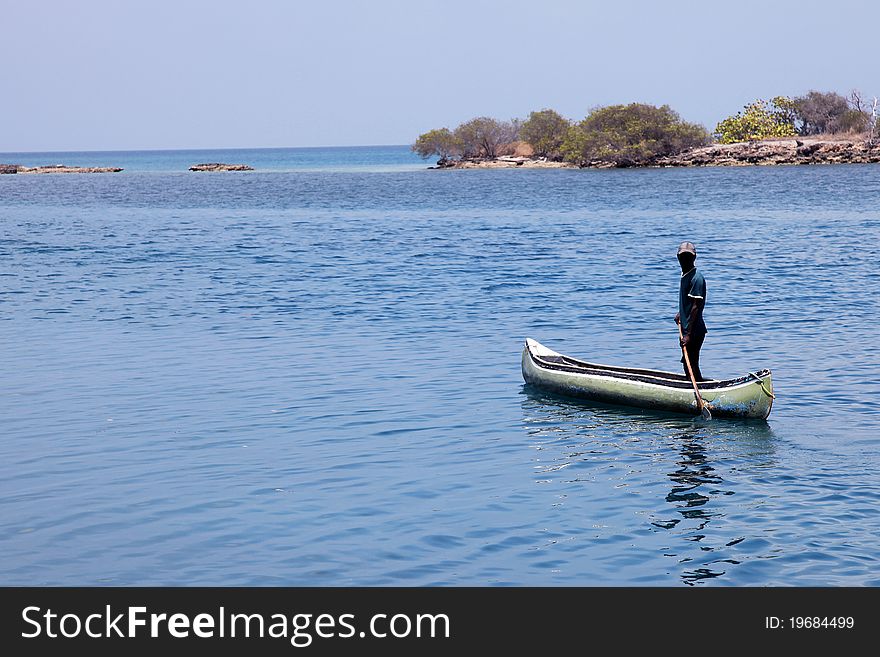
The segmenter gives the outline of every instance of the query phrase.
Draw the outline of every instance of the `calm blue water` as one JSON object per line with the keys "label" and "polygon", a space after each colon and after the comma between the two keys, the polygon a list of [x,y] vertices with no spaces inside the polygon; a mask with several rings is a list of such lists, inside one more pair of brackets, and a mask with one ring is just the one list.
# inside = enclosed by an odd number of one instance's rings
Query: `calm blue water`
{"label": "calm blue water", "polygon": [[[426,171],[402,148],[315,151],[301,168],[282,152],[273,171],[191,175],[177,166],[203,160],[258,162],[258,154],[125,153],[105,159],[127,169],[116,175],[0,176],[0,339],[4,377],[0,405],[0,584],[69,585],[880,585],[880,327],[880,166],[617,171]],[[526,335],[573,356],[646,367],[678,369],[676,245],[685,238],[696,242],[709,288],[703,372],[719,378],[771,366],[778,398],[768,422],[703,421],[574,403],[523,387],[518,358]],[[40,163],[86,163],[77,157],[34,157]]]}

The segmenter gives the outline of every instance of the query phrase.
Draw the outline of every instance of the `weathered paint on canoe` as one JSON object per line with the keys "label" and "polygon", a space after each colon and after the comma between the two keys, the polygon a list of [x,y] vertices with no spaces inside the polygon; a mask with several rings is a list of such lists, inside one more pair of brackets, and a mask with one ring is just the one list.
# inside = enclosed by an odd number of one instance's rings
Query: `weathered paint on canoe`
{"label": "weathered paint on canoe", "polygon": [[[522,371],[525,382],[560,394],[607,403],[699,415],[692,385],[682,385],[684,377],[675,373],[652,370],[633,370],[639,376],[627,377],[623,368],[581,362],[585,367],[570,367],[566,370],[556,369],[550,359],[564,356],[543,346],[535,340],[527,339],[522,355]],[[772,377],[768,369],[729,381],[711,381],[698,385],[702,397],[714,417],[753,418],[767,419],[773,403]]]}

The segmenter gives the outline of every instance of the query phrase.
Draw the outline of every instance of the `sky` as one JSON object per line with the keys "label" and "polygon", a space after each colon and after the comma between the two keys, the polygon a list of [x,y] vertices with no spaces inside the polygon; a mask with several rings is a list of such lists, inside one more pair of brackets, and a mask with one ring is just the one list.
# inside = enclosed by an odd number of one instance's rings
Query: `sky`
{"label": "sky", "polygon": [[410,144],[427,129],[454,126],[476,116],[523,119],[532,111],[550,107],[572,119],[582,119],[593,106],[634,102],[670,105],[685,119],[710,128],[754,99],[803,94],[812,89],[880,96],[880,1],[846,0],[831,2],[738,0],[733,2],[570,0],[258,0],[44,1],[0,0],[0,152]]}

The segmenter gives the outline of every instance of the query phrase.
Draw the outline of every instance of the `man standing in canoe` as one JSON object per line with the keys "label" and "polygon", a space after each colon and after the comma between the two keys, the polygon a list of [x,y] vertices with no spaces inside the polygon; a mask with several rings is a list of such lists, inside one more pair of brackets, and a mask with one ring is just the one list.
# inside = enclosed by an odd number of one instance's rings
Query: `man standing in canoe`
{"label": "man standing in canoe", "polygon": [[[677,256],[682,270],[679,295],[679,311],[675,317],[676,324],[680,324],[683,336],[679,344],[686,350],[694,376],[697,381],[704,381],[699,366],[699,355],[707,330],[703,318],[703,311],[706,300],[706,283],[701,272],[695,267],[696,249],[694,244],[686,241],[679,244]],[[685,375],[688,373],[683,354],[681,361],[684,365]]]}

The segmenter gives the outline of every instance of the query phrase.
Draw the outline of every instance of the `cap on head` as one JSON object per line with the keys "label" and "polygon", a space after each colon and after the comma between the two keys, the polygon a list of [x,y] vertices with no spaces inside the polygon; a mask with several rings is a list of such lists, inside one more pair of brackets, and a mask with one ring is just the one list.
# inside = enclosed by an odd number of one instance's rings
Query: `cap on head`
{"label": "cap on head", "polygon": [[686,241],[679,244],[677,255],[680,255],[684,253],[689,253],[696,257],[696,247],[692,242]]}

